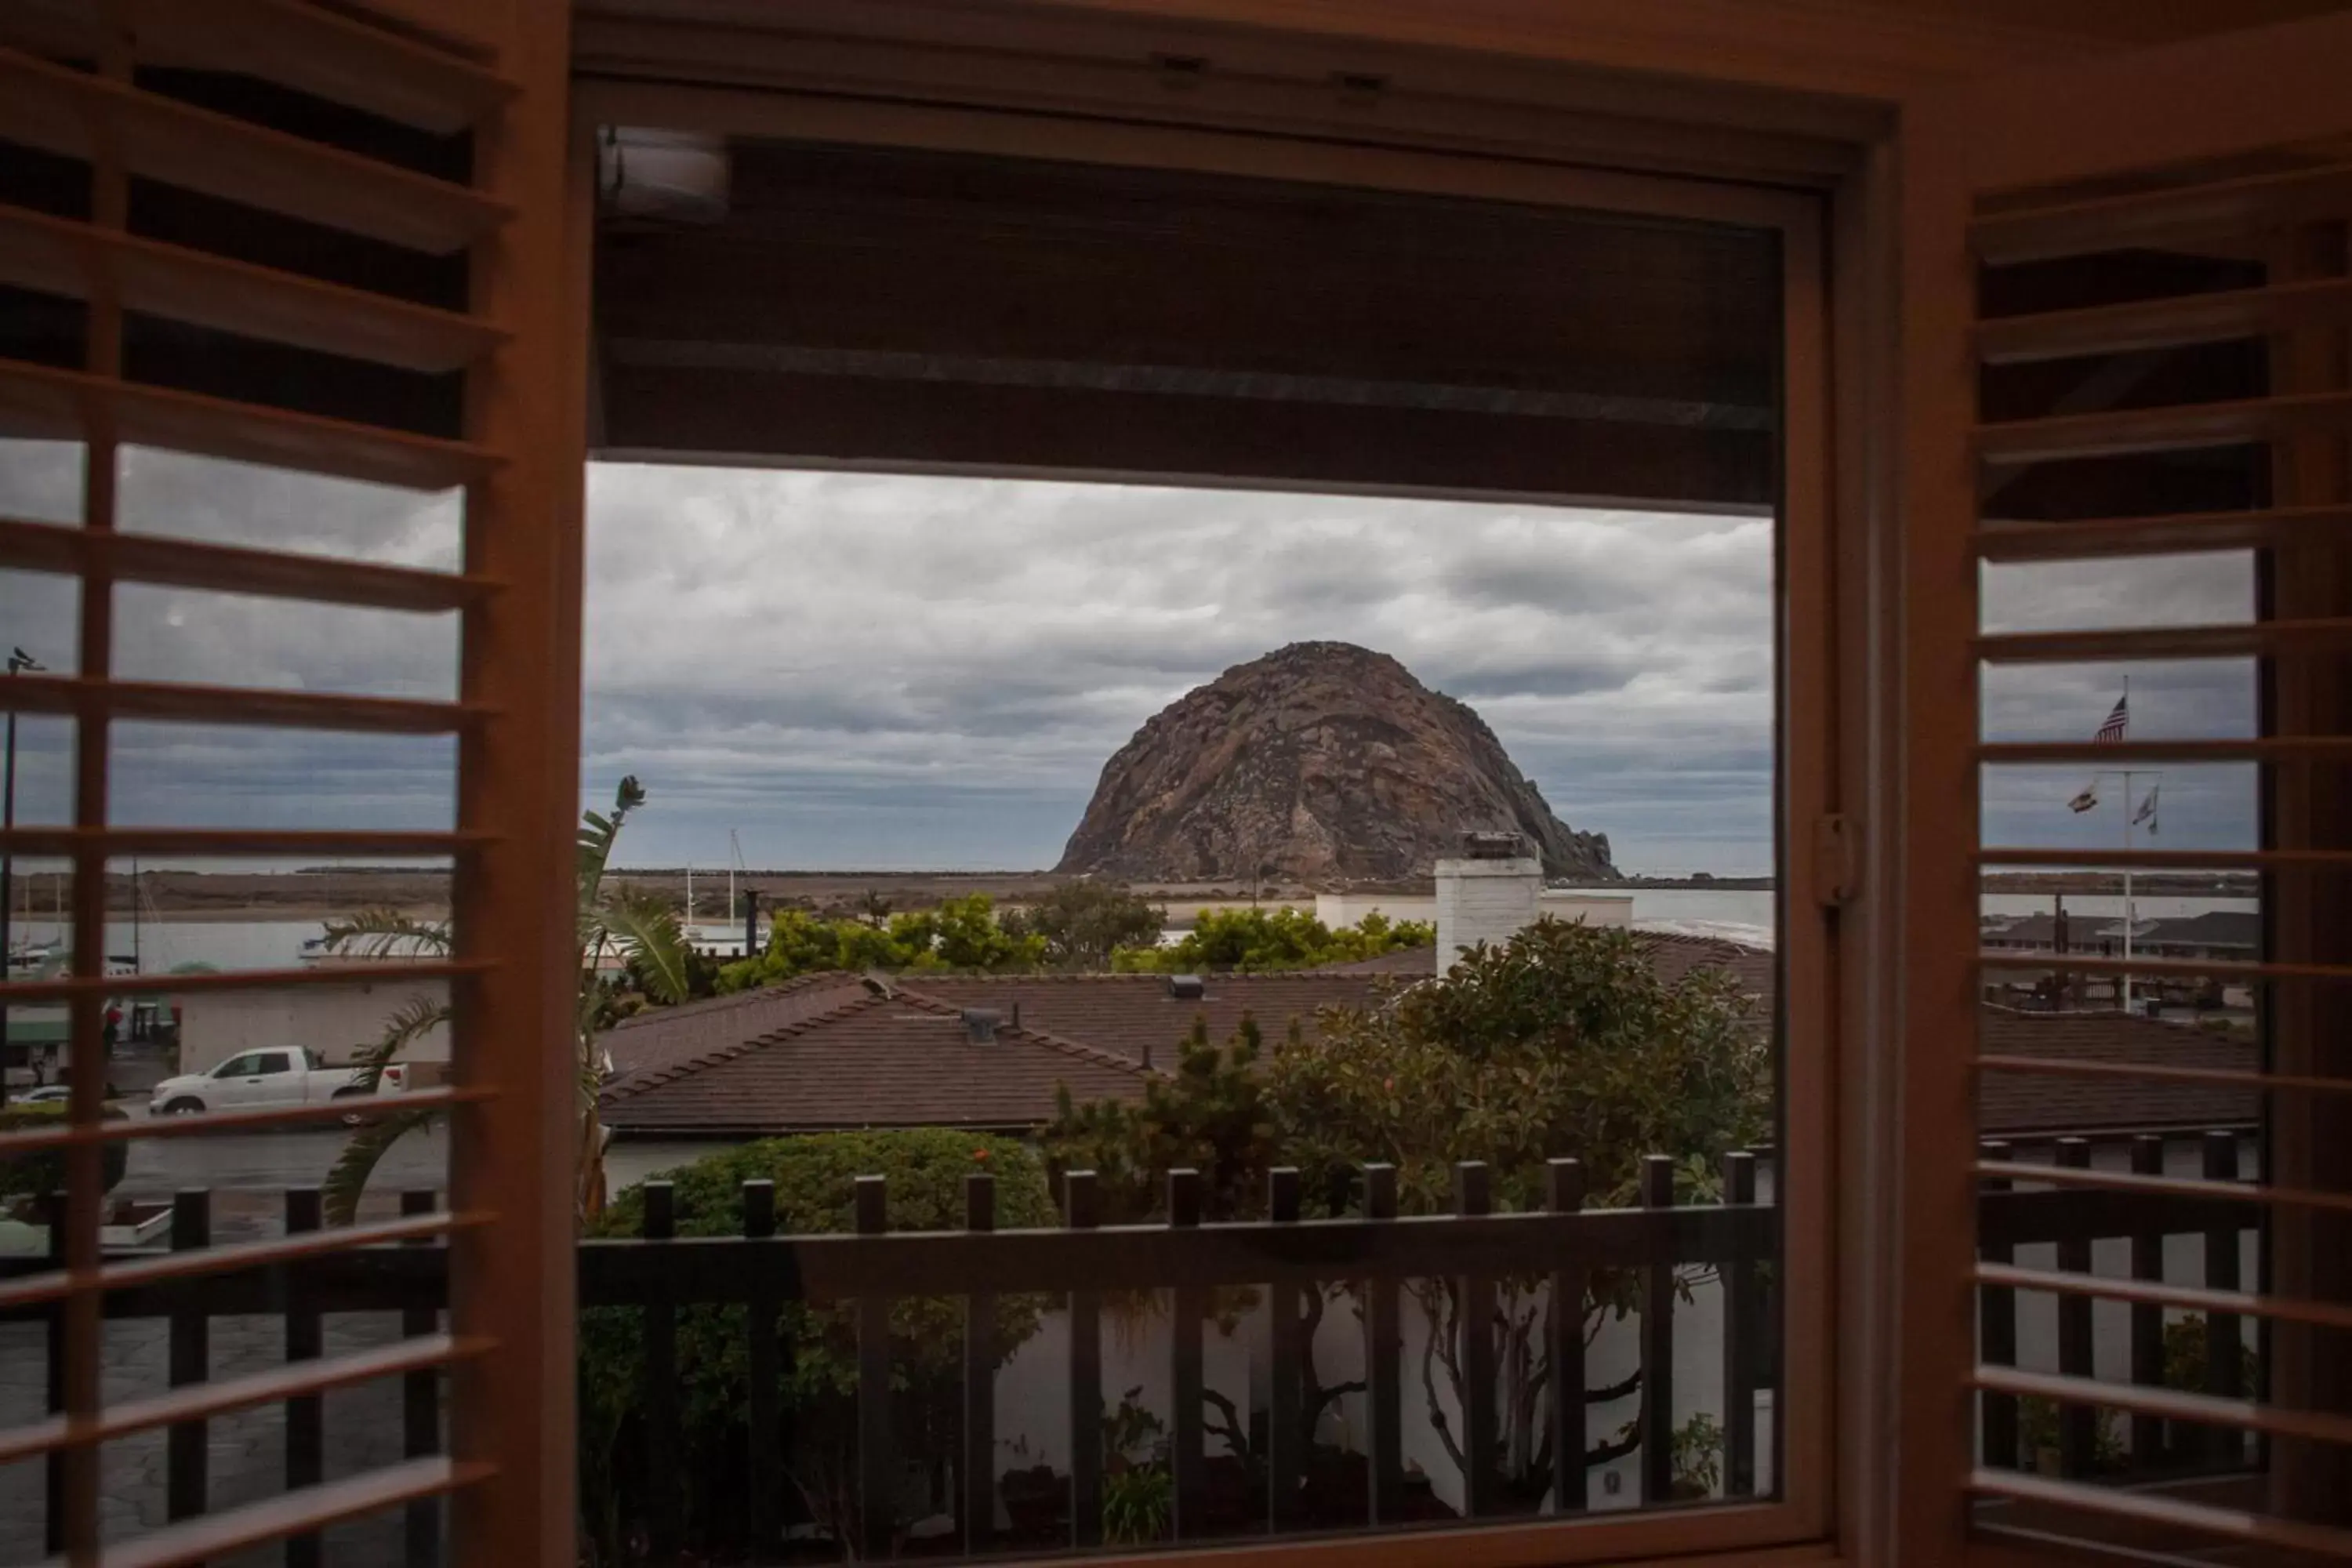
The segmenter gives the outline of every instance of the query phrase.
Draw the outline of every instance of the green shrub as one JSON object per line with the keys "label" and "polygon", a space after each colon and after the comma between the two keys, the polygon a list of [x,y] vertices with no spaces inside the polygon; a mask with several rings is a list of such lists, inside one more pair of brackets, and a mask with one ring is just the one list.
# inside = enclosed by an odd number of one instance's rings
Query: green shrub
{"label": "green shrub", "polygon": [[[66,1184],[64,1151],[53,1149],[0,1159],[0,1211],[37,1202],[43,1195],[62,1191]],[[68,1108],[62,1101],[11,1105],[0,1109],[0,1134],[37,1131],[64,1125]],[[128,1147],[122,1140],[113,1140],[102,1145],[105,1186],[110,1191],[122,1181],[127,1169]],[[108,1120],[128,1120],[124,1112],[110,1108],[103,1113]]]}
{"label": "green shrub", "polygon": [[[891,1230],[958,1229],[965,1223],[964,1177],[983,1170],[996,1176],[997,1222],[1001,1229],[1051,1227],[1057,1220],[1036,1152],[1022,1141],[939,1128],[787,1137],[727,1149],[668,1173],[679,1237],[740,1235],[742,1182],[772,1180],[780,1234],[840,1233],[854,1229],[854,1181],[862,1174],[885,1176]],[[868,1556],[888,1551],[859,1542],[855,1475],[856,1358],[854,1305],[786,1304],[777,1321],[785,1360],[782,1395],[789,1479],[816,1521]],[[745,1478],[741,1469],[748,1412],[746,1308],[697,1306],[677,1312],[677,1385],[684,1452],[677,1469],[687,1490],[679,1507],[692,1534],[713,1542],[740,1529],[747,1485],[783,1486],[786,1478]],[[580,1437],[583,1512],[604,1545],[613,1547],[643,1508],[649,1468],[639,1461],[644,1378],[641,1312],[608,1307],[581,1313]],[[961,1373],[965,1307],[962,1298],[895,1298],[890,1311],[893,1429],[897,1451],[908,1461],[951,1457],[961,1428]],[[999,1364],[1036,1331],[1046,1300],[1034,1295],[998,1298],[994,1341]],[[591,1237],[625,1237],[642,1234],[643,1186],[624,1190],[590,1230]]]}

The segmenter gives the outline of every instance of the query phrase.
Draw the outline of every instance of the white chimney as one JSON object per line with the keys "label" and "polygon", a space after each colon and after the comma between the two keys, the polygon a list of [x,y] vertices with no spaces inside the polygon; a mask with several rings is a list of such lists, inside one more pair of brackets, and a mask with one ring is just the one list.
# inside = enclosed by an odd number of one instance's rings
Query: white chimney
{"label": "white chimney", "polygon": [[1466,858],[1438,860],[1435,864],[1436,913],[1439,971],[1452,967],[1463,949],[1482,942],[1495,946],[1509,940],[1538,919],[1542,891],[1541,861],[1519,852],[1523,846],[1514,837],[1504,855],[1496,852],[1507,847],[1492,841],[1501,836],[1470,835]]}

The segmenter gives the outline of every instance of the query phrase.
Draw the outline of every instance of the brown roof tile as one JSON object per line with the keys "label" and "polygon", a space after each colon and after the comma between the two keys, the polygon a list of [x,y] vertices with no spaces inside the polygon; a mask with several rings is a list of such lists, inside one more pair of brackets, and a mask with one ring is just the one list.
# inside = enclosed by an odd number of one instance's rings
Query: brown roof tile
{"label": "brown roof tile", "polygon": [[1001,1026],[993,1041],[976,1044],[967,1037],[960,1007],[902,988],[886,995],[857,984],[853,999],[658,1074],[641,1075],[604,1094],[604,1120],[617,1131],[630,1133],[767,1134],[828,1129],[926,1125],[993,1129],[1031,1127],[1052,1117],[1057,1087],[1066,1084],[1076,1099],[1139,1098],[1149,1076],[1134,1064],[1093,1047],[1036,1032]]}
{"label": "brown roof tile", "polygon": [[[1979,1122],[1986,1136],[2219,1127],[2252,1122],[2259,1119],[2259,1100],[2252,1090],[2118,1078],[2072,1078],[2046,1074],[1988,1071],[1979,1075]],[[1989,1006],[1981,1014],[1979,1048],[1984,1054],[2249,1071],[2260,1069],[2259,1048],[2252,1039],[2120,1013],[2034,1014]]]}
{"label": "brown roof tile", "polygon": [[616,1025],[599,1037],[613,1064],[614,1076],[604,1086],[604,1093],[629,1092],[646,1080],[668,1075],[686,1065],[832,1010],[868,993],[860,976],[844,972],[827,971],[803,975],[774,986],[646,1011]]}
{"label": "brown roof tile", "polygon": [[1254,1016],[1271,1047],[1279,1042],[1294,1018],[1311,1034],[1318,1013],[1328,1006],[1370,1007],[1391,984],[1378,975],[1321,970],[1258,974],[1204,976],[1206,994],[1197,1002],[1171,998],[1168,976],[1146,974],[914,977],[910,986],[951,1005],[997,1007],[1010,1019],[1017,1006],[1024,1026],[1089,1044],[1140,1065],[1149,1053],[1154,1067],[1171,1068],[1196,1017],[1205,1017],[1210,1039],[1221,1045],[1237,1029],[1244,1013]]}

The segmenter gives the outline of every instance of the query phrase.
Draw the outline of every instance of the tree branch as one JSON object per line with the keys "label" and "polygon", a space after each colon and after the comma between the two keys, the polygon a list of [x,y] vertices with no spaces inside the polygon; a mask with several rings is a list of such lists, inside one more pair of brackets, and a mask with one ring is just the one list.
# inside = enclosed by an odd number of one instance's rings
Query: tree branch
{"label": "tree branch", "polygon": [[1639,1390],[1642,1385],[1642,1372],[1638,1369],[1624,1379],[1615,1384],[1598,1389],[1587,1389],[1585,1395],[1588,1405],[1608,1403],[1629,1396]]}

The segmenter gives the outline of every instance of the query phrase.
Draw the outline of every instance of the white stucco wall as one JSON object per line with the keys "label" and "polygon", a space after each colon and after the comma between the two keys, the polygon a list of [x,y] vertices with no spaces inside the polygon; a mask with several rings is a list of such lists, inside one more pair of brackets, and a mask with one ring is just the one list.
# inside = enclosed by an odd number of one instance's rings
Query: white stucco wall
{"label": "white stucco wall", "polygon": [[[281,987],[227,992],[192,992],[175,999],[180,1016],[179,1072],[204,1072],[234,1054],[251,1047],[292,1047],[317,1049],[330,1064],[347,1064],[361,1047],[381,1037],[388,1018],[418,996],[445,1004],[448,990],[444,979],[402,979],[396,965],[387,965],[384,978],[349,984]],[[446,1027],[436,1026],[403,1051],[401,1059],[446,1062],[450,1055]]]}
{"label": "white stucco wall", "polygon": [[1480,942],[1502,944],[1537,919],[1542,888],[1540,863],[1533,858],[1509,859],[1446,859],[1436,862],[1436,919],[1439,963],[1449,966],[1463,949]]}

